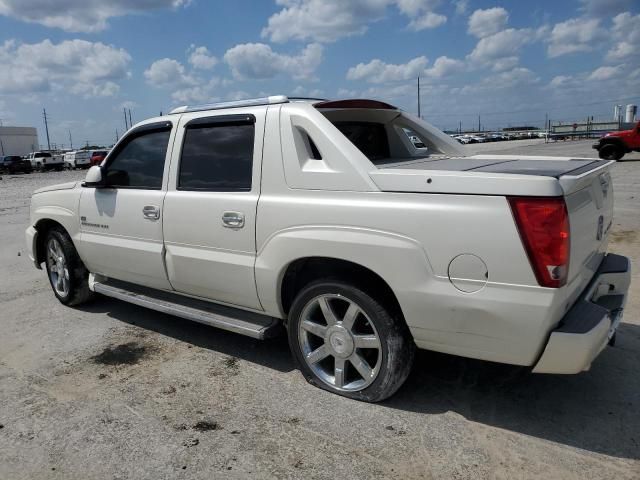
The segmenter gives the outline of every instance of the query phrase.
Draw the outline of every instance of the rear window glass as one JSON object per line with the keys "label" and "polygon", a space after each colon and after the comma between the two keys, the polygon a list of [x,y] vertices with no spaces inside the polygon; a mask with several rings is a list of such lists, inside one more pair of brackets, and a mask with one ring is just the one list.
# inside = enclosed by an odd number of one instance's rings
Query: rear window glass
{"label": "rear window glass", "polygon": [[48,158],[52,156],[50,153],[46,152],[38,152],[33,156],[36,158]]}
{"label": "rear window glass", "polygon": [[386,130],[383,124],[371,122],[334,122],[335,126],[374,164],[380,163],[384,160],[388,160],[390,156],[389,143]]}

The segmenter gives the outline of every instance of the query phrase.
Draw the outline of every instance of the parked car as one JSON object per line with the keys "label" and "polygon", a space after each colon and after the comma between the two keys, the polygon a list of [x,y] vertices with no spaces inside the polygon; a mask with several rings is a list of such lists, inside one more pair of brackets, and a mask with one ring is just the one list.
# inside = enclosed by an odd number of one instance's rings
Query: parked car
{"label": "parked car", "polygon": [[[392,395],[409,376],[415,347],[531,368],[537,373],[572,374],[587,370],[605,346],[612,342],[623,313],[631,276],[628,258],[606,252],[615,206],[610,172],[614,162],[604,160],[490,155],[471,156],[448,136],[422,120],[385,103],[372,100],[316,101],[277,96],[231,103],[177,108],[167,115],[140,122],[122,137],[103,165],[90,168],[84,181],[44,187],[33,194],[26,238],[29,255],[38,269],[44,264],[54,294],[63,305],[79,305],[98,293],[259,339],[274,335],[285,326],[293,355],[304,377],[312,384],[337,394],[365,401],[380,401]],[[429,149],[417,149],[402,129],[414,130]]]}
{"label": "parked car", "polygon": [[597,141],[593,146],[598,152],[600,158],[610,160],[621,160],[625,154],[634,151],[640,151],[640,123],[639,121],[633,129],[613,132],[608,133]]}
{"label": "parked car", "polygon": [[91,166],[100,165],[102,162],[106,157],[109,152],[108,150],[92,150],[91,153],[90,162]]}
{"label": "parked car", "polygon": [[61,171],[64,167],[64,163],[62,157],[58,155],[53,155],[49,152],[36,151],[38,152],[33,152],[28,155],[27,158],[30,162],[34,170],[54,170]]}
{"label": "parked car", "polygon": [[74,151],[68,152],[64,154],[64,167],[71,170],[72,169],[82,168],[85,169],[91,167],[90,158],[90,152],[83,150]]}
{"label": "parked car", "polygon": [[32,168],[31,164],[28,160],[24,160],[21,156],[13,155],[9,155],[0,157],[0,170],[7,173],[12,174],[20,172],[23,173],[32,173]]}

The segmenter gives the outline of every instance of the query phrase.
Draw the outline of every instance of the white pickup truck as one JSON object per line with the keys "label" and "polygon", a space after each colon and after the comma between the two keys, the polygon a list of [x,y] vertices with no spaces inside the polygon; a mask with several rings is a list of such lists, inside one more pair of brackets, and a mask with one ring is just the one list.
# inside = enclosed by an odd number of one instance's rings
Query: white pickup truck
{"label": "white pickup truck", "polygon": [[[286,327],[292,352],[307,381],[335,393],[366,401],[380,401],[392,395],[408,376],[416,347],[492,361],[531,367],[533,372],[571,374],[585,370],[614,336],[622,315],[631,278],[628,258],[606,253],[613,215],[613,189],[609,171],[615,162],[592,159],[483,155],[469,156],[457,142],[425,122],[386,103],[370,100],[320,101],[277,97],[176,109],[168,115],[138,123],[121,139],[100,166],[91,167],[84,181],[42,188],[31,197],[31,222],[26,233],[28,249],[37,269],[44,263],[55,295],[63,304],[76,305],[89,299],[94,292],[256,338],[265,338]],[[417,148],[407,132],[418,137],[425,148]]]}
{"label": "white pickup truck", "polygon": [[29,154],[25,159],[29,160],[34,170],[40,170],[44,171],[49,170],[55,170],[59,171],[63,169],[64,165],[61,155],[53,155],[49,152],[45,152],[37,151]]}

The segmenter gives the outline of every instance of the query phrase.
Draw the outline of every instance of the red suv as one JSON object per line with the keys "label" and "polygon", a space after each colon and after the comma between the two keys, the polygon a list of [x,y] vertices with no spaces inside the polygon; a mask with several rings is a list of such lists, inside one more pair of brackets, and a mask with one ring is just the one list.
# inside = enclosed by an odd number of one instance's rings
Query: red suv
{"label": "red suv", "polygon": [[640,122],[638,122],[635,127],[629,130],[620,131],[607,133],[604,137],[600,138],[597,143],[592,146],[597,150],[600,158],[608,160],[619,160],[627,153],[633,151],[640,151]]}
{"label": "red suv", "polygon": [[108,152],[109,151],[101,151],[97,150],[92,152],[92,154],[90,158],[90,164],[91,166],[100,165],[106,156]]}

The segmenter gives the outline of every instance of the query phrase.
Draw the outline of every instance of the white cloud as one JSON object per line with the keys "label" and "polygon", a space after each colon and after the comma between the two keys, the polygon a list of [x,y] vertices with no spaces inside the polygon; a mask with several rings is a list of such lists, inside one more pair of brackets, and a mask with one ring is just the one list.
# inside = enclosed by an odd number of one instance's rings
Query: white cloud
{"label": "white cloud", "polygon": [[495,92],[501,89],[518,88],[529,87],[540,82],[540,78],[535,75],[531,70],[523,67],[518,67],[511,70],[495,74],[489,75],[476,84],[470,84],[460,89],[460,93],[465,94],[471,94],[481,92]]}
{"label": "white cloud", "polygon": [[200,103],[212,103],[220,100],[216,93],[221,81],[218,77],[214,77],[207,82],[203,82],[195,86],[178,89],[172,93],[172,99],[177,103],[185,104]]}
{"label": "white cloud", "polygon": [[285,42],[292,39],[303,40],[311,40],[322,43],[333,42],[341,38],[365,33],[370,23],[378,21],[386,17],[388,7],[394,6],[411,20],[409,28],[415,30],[436,27],[446,22],[446,17],[432,10],[441,2],[438,0],[275,0],[283,8],[270,17],[267,25],[262,31],[262,36],[274,42]]}
{"label": "white cloud", "polygon": [[621,73],[625,65],[619,65],[614,67],[610,66],[604,66],[600,67],[595,70],[588,76],[588,80],[595,81],[602,81],[609,80],[613,78],[618,77]]}
{"label": "white cloud", "polygon": [[347,80],[363,80],[372,83],[384,83],[396,81],[403,81],[415,78],[423,73],[429,60],[423,56],[415,58],[404,64],[388,64],[379,59],[375,59],[366,64],[362,63],[350,68],[347,73]]}
{"label": "white cloud", "polygon": [[299,85],[292,92],[293,96],[303,97],[316,98],[320,98],[324,96],[324,91],[318,88],[308,89],[304,87]]}
{"label": "white cloud", "polygon": [[560,75],[555,77],[550,81],[549,85],[552,87],[559,88],[566,87],[570,85],[573,85],[574,79],[572,76]]}
{"label": "white cloud", "polygon": [[468,33],[479,38],[487,37],[501,31],[506,26],[509,16],[507,11],[501,7],[496,7],[483,10],[479,9],[473,12],[468,21]]}
{"label": "white cloud", "polygon": [[0,0],[0,15],[8,16],[29,22],[42,24],[48,27],[58,28],[72,32],[94,32],[106,29],[109,18],[164,8],[176,8],[188,5],[191,0],[58,0],[54,1],[40,0]]}
{"label": "white cloud", "polygon": [[205,46],[201,46],[197,47],[195,45],[191,45],[187,52],[189,56],[188,59],[189,63],[195,68],[203,70],[208,70],[212,69],[218,63],[218,59],[214,56],[211,53]]}
{"label": "white cloud", "polygon": [[548,56],[552,58],[576,52],[584,52],[591,51],[596,44],[604,37],[606,33],[600,26],[600,20],[595,18],[591,19],[585,18],[573,18],[555,25],[551,31],[549,39],[548,52]]}
{"label": "white cloud", "polygon": [[426,70],[425,74],[430,77],[437,78],[442,78],[457,73],[462,72],[465,68],[464,62],[459,60],[453,59],[445,56],[441,56],[436,59],[432,67]]}
{"label": "white cloud", "polygon": [[0,71],[0,91],[5,94],[16,93],[30,93],[66,89],[84,96],[114,96],[120,88],[116,82],[129,76],[127,69],[132,57],[124,50],[100,43],[95,43],[82,40],[69,40],[56,44],[47,39],[39,43],[31,44],[19,44],[14,41],[7,41],[0,48],[0,63],[4,66]]}
{"label": "white cloud", "polygon": [[519,67],[511,70],[494,75],[488,77],[484,80],[486,84],[499,88],[520,87],[537,83],[541,80],[530,69]]}
{"label": "white cloud", "polygon": [[134,109],[140,106],[139,104],[134,101],[129,100],[122,102],[113,109],[118,112],[122,112],[123,109]]}
{"label": "white cloud", "polygon": [[260,43],[247,43],[237,45],[227,50],[224,56],[224,60],[229,66],[234,76],[238,79],[263,79],[272,78],[280,74],[287,74],[296,79],[311,79],[315,71],[322,61],[323,55],[323,47],[319,44],[311,44],[305,47],[297,56],[275,53],[270,46]]}
{"label": "white cloud", "polygon": [[629,8],[634,0],[580,0],[582,5],[581,8],[586,14],[596,16],[609,16]]}
{"label": "white cloud", "polygon": [[455,8],[455,13],[458,15],[463,15],[467,12],[468,8],[468,5],[469,1],[467,0],[458,0],[454,2]]}
{"label": "white cloud", "polygon": [[418,31],[435,28],[442,25],[447,22],[447,17],[443,15],[432,12],[428,12],[420,16],[410,22],[409,27],[411,30]]}
{"label": "white cloud", "polygon": [[469,60],[477,64],[484,65],[493,63],[500,59],[509,58],[512,63],[512,57],[516,57],[522,47],[536,39],[536,33],[530,29],[516,29],[510,28],[482,38],[481,38],[474,49],[468,56]]}
{"label": "white cloud", "polygon": [[175,88],[193,86],[197,83],[193,77],[187,73],[183,65],[179,62],[173,59],[163,58],[152,63],[151,65],[144,73],[147,83],[155,87],[164,88]]}
{"label": "white cloud", "polygon": [[608,51],[607,58],[614,61],[640,54],[638,47],[640,43],[640,14],[634,16],[628,12],[616,15],[613,19],[613,37],[618,42]]}
{"label": "white cloud", "polygon": [[356,90],[341,88],[337,91],[337,97],[340,98],[353,98],[358,96],[358,92]]}

